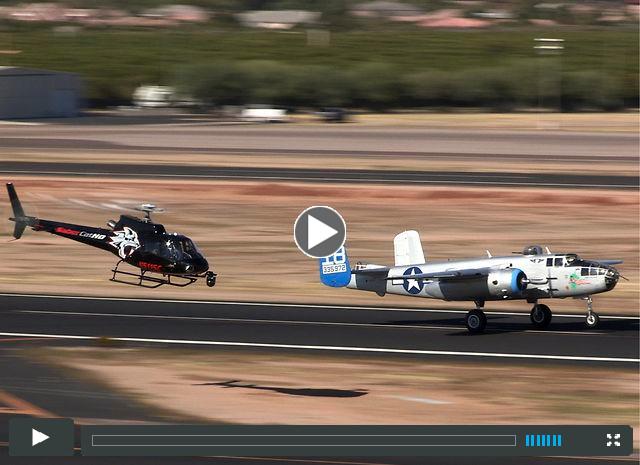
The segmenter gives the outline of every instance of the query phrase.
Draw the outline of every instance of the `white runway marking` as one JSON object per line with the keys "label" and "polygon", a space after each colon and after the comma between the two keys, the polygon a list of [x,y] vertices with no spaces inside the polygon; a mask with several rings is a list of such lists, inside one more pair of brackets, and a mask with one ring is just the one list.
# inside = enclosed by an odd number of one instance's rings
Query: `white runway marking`
{"label": "white runway marking", "polygon": [[[466,314],[468,310],[426,309],[390,307],[345,306],[327,304],[325,305],[300,303],[300,304],[287,303],[255,302],[223,301],[191,300],[169,299],[155,299],[112,297],[70,296],[39,294],[26,294],[0,293],[0,296],[11,297],[43,298],[56,299],[87,300],[112,301],[163,303],[198,304],[240,306],[256,306],[289,308],[294,307],[302,307],[308,309],[330,309],[353,310],[384,311],[395,311],[423,313],[447,313]],[[484,310],[489,315],[528,316],[528,312],[495,312]],[[599,315],[601,319],[630,320],[640,320],[640,317],[630,316],[615,316]],[[572,318],[585,319],[584,314],[554,314],[555,317]]]}
{"label": "white runway marking", "polygon": [[[378,353],[391,354],[454,356],[488,358],[526,359],[539,360],[578,361],[595,362],[628,363],[640,363],[640,359],[628,358],[581,356],[534,354],[486,352],[426,350],[386,348],[338,346],[308,345],[268,343],[219,341],[144,338],[126,337],[113,337],[108,340],[124,342],[185,345],[209,346],[245,347],[305,350]],[[15,337],[24,337],[77,340],[100,340],[98,336],[55,334],[28,333],[0,332],[0,336]]]}
{"label": "white runway marking", "polygon": [[48,123],[41,122],[37,122],[15,121],[9,121],[3,120],[5,121],[0,121],[0,125],[7,126],[40,126],[45,125]]}
{"label": "white runway marking", "polygon": [[[74,316],[87,316],[154,319],[211,321],[241,323],[280,324],[303,325],[330,326],[345,326],[390,329],[447,330],[460,330],[465,327],[461,325],[456,326],[434,325],[427,324],[423,325],[396,325],[385,323],[365,323],[333,322],[290,320],[257,319],[241,318],[208,317],[190,316],[156,315],[127,314],[115,313],[79,312],[65,311],[28,310],[16,310],[21,313],[46,314],[61,316],[69,315]],[[585,335],[587,336],[606,335],[606,333],[593,331],[589,332],[571,331],[535,330],[522,330],[521,332],[552,334]],[[495,329],[496,332],[511,332],[511,330],[505,330]]]}

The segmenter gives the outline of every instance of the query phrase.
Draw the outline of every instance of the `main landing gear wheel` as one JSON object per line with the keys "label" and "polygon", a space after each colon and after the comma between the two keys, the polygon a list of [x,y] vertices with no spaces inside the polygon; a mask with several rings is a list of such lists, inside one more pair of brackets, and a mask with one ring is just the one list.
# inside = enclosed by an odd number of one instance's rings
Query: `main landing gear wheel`
{"label": "main landing gear wheel", "polygon": [[598,314],[594,312],[591,312],[586,316],[585,323],[588,328],[595,328],[599,323],[599,318]]}
{"label": "main landing gear wheel", "polygon": [[530,314],[530,318],[532,323],[536,328],[543,329],[547,327],[551,321],[552,317],[552,313],[549,307],[543,304],[537,304],[533,306]]}
{"label": "main landing gear wheel", "polygon": [[485,314],[482,310],[476,309],[468,312],[465,318],[466,325],[469,332],[473,334],[482,333],[486,327],[487,319]]}
{"label": "main landing gear wheel", "polygon": [[208,287],[212,287],[215,286],[216,282],[217,275],[214,273],[210,271],[206,273],[206,283]]}

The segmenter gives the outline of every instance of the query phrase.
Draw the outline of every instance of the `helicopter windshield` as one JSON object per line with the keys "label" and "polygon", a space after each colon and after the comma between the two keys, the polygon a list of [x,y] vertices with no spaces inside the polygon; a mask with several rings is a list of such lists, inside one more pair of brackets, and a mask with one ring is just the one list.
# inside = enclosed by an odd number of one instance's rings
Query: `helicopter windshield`
{"label": "helicopter windshield", "polygon": [[166,235],[159,243],[155,243],[150,249],[151,253],[158,255],[170,261],[179,261],[187,259],[187,260],[202,257],[202,254],[196,245],[188,237],[177,235]]}
{"label": "helicopter windshield", "polygon": [[164,242],[165,247],[163,253],[164,256],[172,260],[177,260],[195,258],[201,255],[196,245],[189,238],[177,236],[170,238]]}
{"label": "helicopter windshield", "polygon": [[180,238],[177,242],[178,247],[180,248],[183,253],[188,255],[193,258],[201,253],[194,242],[187,238]]}

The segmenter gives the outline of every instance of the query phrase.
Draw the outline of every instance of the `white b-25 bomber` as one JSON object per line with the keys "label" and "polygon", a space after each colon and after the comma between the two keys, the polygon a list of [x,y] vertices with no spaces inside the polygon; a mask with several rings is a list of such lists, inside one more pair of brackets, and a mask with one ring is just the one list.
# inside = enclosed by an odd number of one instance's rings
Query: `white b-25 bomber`
{"label": "white b-25 bomber", "polygon": [[507,256],[493,256],[487,251],[487,257],[442,261],[426,261],[418,232],[405,230],[394,238],[395,267],[358,263],[352,270],[344,246],[332,255],[320,259],[320,277],[323,284],[332,287],[341,287],[374,292],[381,296],[393,294],[453,301],[467,301],[475,303],[476,308],[468,312],[465,319],[467,328],[471,333],[479,333],[485,329],[487,321],[483,308],[486,301],[525,300],[533,305],[530,315],[531,322],[537,328],[546,328],[551,321],[552,313],[547,305],[539,303],[541,299],[570,297],[584,299],[587,307],[586,326],[592,329],[598,325],[600,317],[593,311],[592,295],[613,290],[621,275],[612,265],[622,263],[622,260],[585,260],[573,253],[553,253],[536,245],[526,247],[523,252]]}

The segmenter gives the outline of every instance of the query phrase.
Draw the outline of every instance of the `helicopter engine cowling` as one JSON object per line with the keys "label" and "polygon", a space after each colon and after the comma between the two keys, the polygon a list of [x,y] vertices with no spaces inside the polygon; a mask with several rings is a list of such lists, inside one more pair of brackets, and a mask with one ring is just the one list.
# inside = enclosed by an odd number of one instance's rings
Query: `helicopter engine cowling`
{"label": "helicopter engine cowling", "polygon": [[487,278],[487,283],[489,294],[496,297],[509,298],[521,295],[526,289],[529,282],[526,275],[522,270],[515,268],[503,269],[490,272]]}

